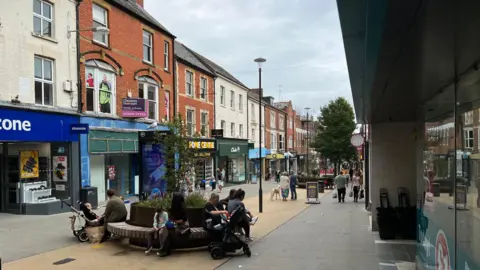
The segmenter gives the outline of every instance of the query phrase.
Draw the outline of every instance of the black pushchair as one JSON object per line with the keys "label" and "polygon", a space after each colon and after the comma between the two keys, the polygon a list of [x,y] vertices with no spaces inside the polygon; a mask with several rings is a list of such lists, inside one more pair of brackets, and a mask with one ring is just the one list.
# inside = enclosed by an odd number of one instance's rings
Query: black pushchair
{"label": "black pushchair", "polygon": [[[64,203],[69,207],[73,214],[70,218],[71,228],[74,236],[81,242],[85,242],[90,241],[86,230],[87,227],[99,226],[103,225],[103,219],[96,221],[96,214],[85,206],[85,204],[79,201],[78,202],[80,211],[68,203],[62,200],[62,208]],[[81,222],[83,218],[84,222]]]}
{"label": "black pushchair", "polygon": [[240,205],[236,210],[234,210],[230,216],[229,220],[223,219],[222,223],[215,226],[212,230],[217,230],[222,232],[223,236],[221,241],[217,242],[213,242],[207,247],[213,259],[216,260],[222,259],[226,253],[230,253],[235,252],[239,249],[243,249],[244,254],[251,258],[251,251],[248,244],[238,236],[235,233],[238,226],[242,219],[246,218],[246,214],[245,209]]}

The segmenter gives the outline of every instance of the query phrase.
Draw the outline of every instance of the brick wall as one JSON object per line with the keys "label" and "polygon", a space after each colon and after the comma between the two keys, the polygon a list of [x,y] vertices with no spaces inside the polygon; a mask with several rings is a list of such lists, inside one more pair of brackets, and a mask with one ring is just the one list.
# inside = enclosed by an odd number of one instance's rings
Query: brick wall
{"label": "brick wall", "polygon": [[[109,64],[118,71],[116,78],[116,112],[119,117],[121,114],[121,105],[122,99],[126,97],[129,90],[131,91],[133,97],[138,97],[138,82],[134,76],[149,76],[158,82],[163,81],[163,85],[159,89],[158,98],[159,114],[159,118],[162,119],[166,116],[165,105],[165,94],[168,93],[170,97],[170,105],[169,110],[170,116],[173,115],[173,104],[174,88],[173,83],[174,79],[173,74],[173,39],[168,35],[160,31],[155,27],[145,22],[140,20],[112,4],[103,0],[84,0],[80,6],[80,29],[87,29],[92,27],[93,18],[92,15],[92,2],[106,9],[108,13],[109,42],[108,46],[101,45],[93,41],[93,32],[87,31],[81,33],[80,50],[82,54],[80,70],[82,80],[83,100],[82,98],[83,108],[85,112],[86,93],[85,82],[85,61],[92,59],[96,59],[101,60]],[[143,36],[143,29],[153,34],[153,64],[148,64],[143,62],[143,48],[142,44]],[[164,43],[166,40],[169,44],[169,49],[168,70],[164,70]],[[141,5],[143,5],[143,0],[136,0]]]}
{"label": "brick wall", "polygon": [[270,118],[271,109],[269,106],[265,106],[265,112],[264,110],[265,115],[264,120],[265,118],[265,126],[264,124],[265,130],[265,145],[267,149],[271,149],[271,144],[270,133],[271,135],[270,129],[271,131],[270,124]]}
{"label": "brick wall", "polygon": [[[214,129],[214,78],[211,76],[206,74],[201,71],[178,61],[176,62],[177,76],[178,102],[178,112],[185,120],[187,108],[195,110],[196,132],[200,133],[201,129],[201,111],[205,111],[208,112],[208,126],[207,135],[210,135],[210,129]],[[186,72],[187,70],[193,73],[194,81],[194,97],[188,96],[186,93]],[[201,99],[200,94],[200,81],[202,77],[207,79],[207,94],[205,100]]]}

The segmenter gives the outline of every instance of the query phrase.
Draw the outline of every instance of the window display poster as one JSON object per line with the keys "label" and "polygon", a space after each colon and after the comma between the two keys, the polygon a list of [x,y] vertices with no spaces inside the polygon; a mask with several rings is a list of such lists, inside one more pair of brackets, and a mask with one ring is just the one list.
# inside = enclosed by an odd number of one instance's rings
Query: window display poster
{"label": "window display poster", "polygon": [[166,193],[167,185],[165,177],[166,167],[166,158],[163,152],[163,145],[154,144],[156,145],[148,144],[144,144],[142,147],[142,173],[143,175],[141,181],[143,188],[143,192],[151,193],[153,191],[158,192],[162,195]]}
{"label": "window display poster", "polygon": [[20,159],[20,178],[23,179],[34,178],[38,178],[39,176],[39,151],[20,151],[19,155]]}
{"label": "window display poster", "polygon": [[52,164],[53,170],[53,180],[56,182],[65,182],[69,179],[67,179],[68,175],[67,170],[68,166],[67,165],[67,156],[53,156],[53,160]]}
{"label": "window display poster", "polygon": [[108,165],[108,179],[110,180],[114,180],[116,175],[115,165],[114,167],[114,165],[110,165],[109,167]]}
{"label": "window display poster", "polygon": [[94,70],[91,68],[86,68],[86,87],[89,88],[93,88],[95,87]]}

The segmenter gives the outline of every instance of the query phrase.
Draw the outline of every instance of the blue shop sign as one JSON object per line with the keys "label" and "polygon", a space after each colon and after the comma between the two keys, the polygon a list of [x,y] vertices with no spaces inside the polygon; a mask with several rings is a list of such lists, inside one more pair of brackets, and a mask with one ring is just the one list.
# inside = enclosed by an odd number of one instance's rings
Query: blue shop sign
{"label": "blue shop sign", "polygon": [[78,141],[78,135],[71,133],[71,126],[79,122],[79,118],[75,116],[59,114],[39,112],[20,110],[13,110],[4,108],[0,108],[0,141],[17,141],[40,142],[61,142]]}

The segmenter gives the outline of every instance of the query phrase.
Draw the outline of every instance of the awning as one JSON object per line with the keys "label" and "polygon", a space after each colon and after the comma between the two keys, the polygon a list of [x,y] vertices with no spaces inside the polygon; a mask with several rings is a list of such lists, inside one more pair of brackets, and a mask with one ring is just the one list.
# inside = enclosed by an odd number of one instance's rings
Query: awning
{"label": "awning", "polygon": [[[249,149],[249,159],[256,159],[260,158],[259,153],[259,148]],[[265,157],[271,153],[271,151],[270,150],[263,147],[262,146],[261,151],[262,157]]]}

